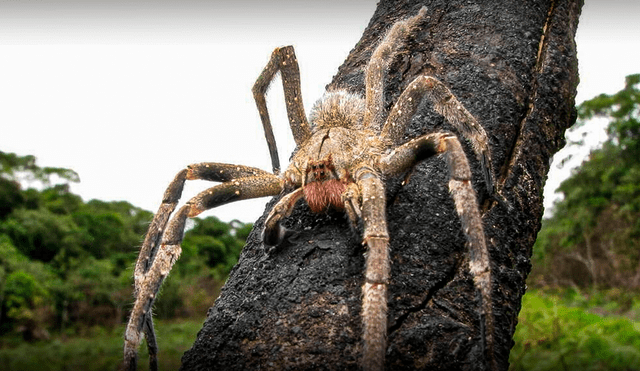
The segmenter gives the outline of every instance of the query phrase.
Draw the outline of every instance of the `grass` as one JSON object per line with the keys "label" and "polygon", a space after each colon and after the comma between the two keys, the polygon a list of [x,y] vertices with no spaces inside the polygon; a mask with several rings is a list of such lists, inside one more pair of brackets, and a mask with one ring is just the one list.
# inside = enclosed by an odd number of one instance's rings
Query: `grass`
{"label": "grass", "polygon": [[542,294],[538,292],[529,292],[523,299],[523,305],[514,339],[515,343],[510,356],[511,370],[545,371],[558,370],[594,371],[599,370],[640,370],[640,321],[616,315],[599,315],[580,307],[582,303],[576,303],[578,307],[569,306],[565,297]]}
{"label": "grass", "polygon": [[[56,339],[47,342],[29,343],[23,343],[15,347],[0,349],[0,369],[11,371],[27,371],[36,370],[49,371],[78,370],[91,371],[116,370],[122,358],[124,325],[111,331],[96,331],[93,336],[66,340]],[[159,356],[160,370],[178,370],[183,352],[189,349],[195,340],[197,332],[202,328],[203,319],[174,322],[157,321],[156,328],[160,351]],[[146,343],[140,349],[138,370],[148,370]]]}

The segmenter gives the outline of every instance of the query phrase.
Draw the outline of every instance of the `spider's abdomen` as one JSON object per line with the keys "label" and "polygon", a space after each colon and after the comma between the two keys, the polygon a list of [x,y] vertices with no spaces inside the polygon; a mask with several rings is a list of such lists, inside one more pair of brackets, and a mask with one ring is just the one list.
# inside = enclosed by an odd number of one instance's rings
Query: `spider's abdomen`
{"label": "spider's abdomen", "polygon": [[331,206],[338,210],[343,210],[344,206],[342,200],[342,195],[346,188],[346,183],[338,179],[329,179],[324,181],[316,181],[306,184],[303,190],[304,197],[311,210],[316,213],[324,212]]}
{"label": "spider's abdomen", "polygon": [[325,93],[314,105],[310,113],[309,120],[315,127],[343,127],[352,129],[361,128],[365,110],[365,100],[359,95],[345,91],[338,90]]}

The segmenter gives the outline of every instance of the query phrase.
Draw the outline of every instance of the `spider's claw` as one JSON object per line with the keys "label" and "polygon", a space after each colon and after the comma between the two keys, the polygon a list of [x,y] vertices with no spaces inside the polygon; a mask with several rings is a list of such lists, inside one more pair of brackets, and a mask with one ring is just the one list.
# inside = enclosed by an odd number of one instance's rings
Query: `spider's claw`
{"label": "spider's claw", "polygon": [[265,244],[271,246],[276,246],[280,245],[287,235],[287,230],[279,224],[283,218],[289,216],[293,210],[296,203],[303,195],[303,188],[299,188],[282,197],[274,206],[265,221],[264,225],[264,229],[262,237]]}
{"label": "spider's claw", "polygon": [[281,204],[277,204],[272,210],[269,215],[265,221],[262,237],[264,244],[268,246],[278,246],[284,239],[286,233],[286,229],[281,226],[280,222],[287,210]]}
{"label": "spider's claw", "polygon": [[270,228],[265,227],[262,236],[263,241],[265,245],[272,246],[277,246],[281,244],[287,234],[287,229],[278,223]]}

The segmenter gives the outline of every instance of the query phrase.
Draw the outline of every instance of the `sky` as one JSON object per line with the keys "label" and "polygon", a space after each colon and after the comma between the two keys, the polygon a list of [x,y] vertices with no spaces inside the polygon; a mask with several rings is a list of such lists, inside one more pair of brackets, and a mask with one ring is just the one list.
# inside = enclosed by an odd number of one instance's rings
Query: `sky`
{"label": "sky", "polygon": [[[374,11],[377,0],[274,1],[232,0],[210,2],[202,0],[110,1],[0,1],[0,151],[36,155],[40,166],[67,167],[77,171],[82,181],[71,188],[84,199],[125,200],[150,211],[156,211],[168,182],[187,164],[205,161],[235,163],[271,170],[271,163],[260,121],[250,89],[275,47],[293,44],[299,61],[305,109],[311,108],[360,37]],[[640,0],[586,0],[577,33],[580,80],[577,103],[601,93],[614,93],[623,87],[625,75],[640,72],[640,28],[636,19],[640,13]],[[281,85],[277,81],[269,92],[268,100],[281,160],[285,161],[295,146],[286,119]],[[202,215],[214,215],[225,221],[236,219],[250,223],[262,214],[267,198],[224,205]],[[545,207],[550,207],[554,189],[585,153],[578,153],[573,162],[560,169],[553,164],[545,191]],[[183,201],[213,184],[194,180],[185,187]],[[599,128],[586,127],[588,143],[603,139],[602,123]]]}

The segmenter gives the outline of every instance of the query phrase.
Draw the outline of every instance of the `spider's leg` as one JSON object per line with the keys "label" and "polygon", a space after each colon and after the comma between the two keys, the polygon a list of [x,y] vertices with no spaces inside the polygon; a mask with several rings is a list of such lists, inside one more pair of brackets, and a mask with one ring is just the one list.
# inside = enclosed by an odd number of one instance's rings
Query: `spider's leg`
{"label": "spider's leg", "polygon": [[283,181],[278,177],[272,174],[267,173],[260,175],[235,179],[212,187],[200,193],[194,197],[188,202],[191,207],[187,217],[194,217],[198,215],[202,212],[228,203],[247,199],[278,195],[283,190]]}
{"label": "spider's leg", "polygon": [[370,129],[376,130],[380,130],[384,121],[385,108],[384,99],[384,83],[387,72],[392,61],[397,52],[403,48],[406,40],[418,24],[427,13],[426,7],[422,7],[416,15],[405,20],[396,22],[387,33],[382,41],[374,51],[366,68],[365,74],[366,96],[366,107],[364,121]]}
{"label": "spider's leg", "polygon": [[[279,177],[259,169],[238,165],[214,163],[201,163],[191,165],[177,174],[166,190],[163,201],[150,226],[142,246],[134,273],[136,305],[132,311],[125,337],[125,359],[123,365],[124,369],[135,370],[137,350],[141,340],[140,331],[144,331],[148,344],[150,360],[150,369],[157,369],[157,347],[150,310],[156,292],[180,252],[180,243],[186,218],[194,216],[207,209],[238,200],[279,194],[281,187],[281,182]],[[195,179],[225,182],[196,196],[176,214],[167,227],[168,220],[178,203],[185,181]],[[166,271],[159,280],[157,271],[162,268]]]}
{"label": "spider's leg", "polygon": [[144,321],[144,333],[147,344],[148,353],[149,359],[149,370],[158,370],[158,351],[157,340],[155,334],[153,323],[153,319],[151,314],[145,316]]}
{"label": "spider's leg", "polygon": [[274,50],[269,61],[256,81],[252,90],[264,129],[271,157],[274,174],[278,174],[280,170],[280,166],[277,148],[267,108],[266,100],[265,96],[268,88],[276,74],[280,71],[284,90],[286,107],[289,121],[296,145],[299,146],[310,136],[310,127],[307,120],[303,104],[300,83],[300,75],[297,60],[292,46],[278,47]]}
{"label": "spider's leg", "polygon": [[157,366],[157,346],[151,318],[151,310],[153,302],[162,282],[179,256],[181,250],[180,243],[183,234],[185,222],[191,205],[184,205],[176,214],[170,222],[167,229],[163,235],[161,243],[151,266],[143,277],[137,281],[136,290],[136,298],[125,333],[123,370],[136,370],[138,348],[142,339],[141,332],[149,333],[146,340],[154,345],[149,347],[155,352],[150,352],[150,367]]}
{"label": "spider's leg", "polygon": [[433,103],[434,110],[440,114],[469,140],[476,155],[482,166],[485,184],[490,195],[493,195],[493,172],[490,152],[487,135],[484,129],[444,84],[432,76],[419,76],[406,88],[394,106],[386,122],[381,134],[397,145],[402,141],[406,128],[418,107],[423,97],[430,99]]}
{"label": "spider's leg", "polygon": [[188,166],[177,174],[165,191],[162,202],[150,225],[144,241],[141,247],[134,274],[136,284],[144,275],[151,265],[156,252],[159,245],[160,239],[171,214],[175,209],[181,196],[185,181],[198,179],[203,180],[219,182],[228,182],[235,179],[259,176],[265,177],[274,176],[269,173],[257,168],[250,167],[239,165],[216,163],[196,163]]}
{"label": "spider's leg", "polygon": [[494,321],[492,305],[490,258],[486,243],[482,221],[475,192],[471,183],[471,172],[467,158],[457,137],[449,133],[433,133],[412,140],[399,147],[380,161],[380,167],[384,175],[397,175],[409,169],[421,160],[442,152],[446,158],[450,174],[449,188],[467,240],[467,247],[469,251],[469,269],[473,277],[475,286],[480,294],[481,301],[480,310],[486,353],[490,369],[496,369],[496,361],[494,355]]}
{"label": "spider's leg", "polygon": [[412,168],[418,162],[438,154],[439,152],[438,147],[444,134],[440,133],[432,133],[413,139],[406,143],[397,147],[389,154],[381,158],[379,165],[382,172],[385,176],[396,176],[401,174]]}
{"label": "spider's leg", "polygon": [[354,171],[354,177],[362,198],[362,218],[364,225],[363,244],[367,245],[365,276],[365,281],[362,288],[362,312],[364,349],[362,356],[362,366],[365,371],[383,370],[386,349],[387,323],[387,290],[390,273],[390,267],[388,246],[389,238],[386,221],[386,204],[384,184],[377,173],[371,168],[364,166]]}

